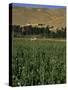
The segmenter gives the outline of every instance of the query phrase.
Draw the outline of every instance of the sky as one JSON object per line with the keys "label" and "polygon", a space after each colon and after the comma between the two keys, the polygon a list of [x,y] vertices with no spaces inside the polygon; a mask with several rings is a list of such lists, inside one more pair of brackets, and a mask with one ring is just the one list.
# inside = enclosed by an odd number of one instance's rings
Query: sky
{"label": "sky", "polygon": [[30,4],[18,3],[13,3],[12,6],[14,7],[18,6],[19,7],[27,7],[40,8],[64,8],[66,6],[60,6],[48,5],[42,5],[34,4]]}

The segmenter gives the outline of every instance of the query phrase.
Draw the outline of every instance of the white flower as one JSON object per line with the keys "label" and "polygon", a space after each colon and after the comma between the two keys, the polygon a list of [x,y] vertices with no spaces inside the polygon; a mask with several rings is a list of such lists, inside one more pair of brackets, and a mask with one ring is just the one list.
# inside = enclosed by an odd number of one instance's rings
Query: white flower
{"label": "white flower", "polygon": [[18,86],[22,86],[21,85],[18,81]]}

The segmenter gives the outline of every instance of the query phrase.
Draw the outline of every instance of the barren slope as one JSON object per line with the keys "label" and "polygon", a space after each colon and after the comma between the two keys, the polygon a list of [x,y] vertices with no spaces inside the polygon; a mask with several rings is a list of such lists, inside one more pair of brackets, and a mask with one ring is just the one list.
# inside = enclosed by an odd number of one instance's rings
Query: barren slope
{"label": "barren slope", "polygon": [[19,7],[15,7],[14,9],[13,7],[12,14],[12,23],[17,25],[32,24],[39,24],[40,23],[48,25],[52,25],[56,27],[64,27],[66,24],[66,9],[64,8],[53,9],[55,8],[51,9],[47,8],[27,8]]}

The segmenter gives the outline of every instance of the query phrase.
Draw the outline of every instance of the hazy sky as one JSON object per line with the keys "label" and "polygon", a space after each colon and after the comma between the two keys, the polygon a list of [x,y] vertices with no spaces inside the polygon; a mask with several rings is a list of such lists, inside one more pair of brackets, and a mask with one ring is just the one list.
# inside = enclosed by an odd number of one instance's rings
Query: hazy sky
{"label": "hazy sky", "polygon": [[64,8],[66,6],[56,6],[52,5],[54,6],[50,5],[43,5],[33,4],[29,4],[17,3],[13,3],[13,7],[17,6],[20,7],[26,7],[24,6],[28,7],[32,7],[37,8],[35,7],[40,8]]}

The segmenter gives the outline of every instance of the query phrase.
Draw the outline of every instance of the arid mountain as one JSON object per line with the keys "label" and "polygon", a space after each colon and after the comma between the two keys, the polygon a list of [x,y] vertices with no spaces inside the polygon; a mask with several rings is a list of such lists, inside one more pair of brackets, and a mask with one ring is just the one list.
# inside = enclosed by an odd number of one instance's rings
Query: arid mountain
{"label": "arid mountain", "polygon": [[53,26],[56,28],[59,27],[60,28],[61,27],[65,27],[66,25],[66,8],[50,8],[52,9],[48,8],[31,8],[17,7],[13,7],[12,12],[12,24],[15,25],[13,24],[17,25],[21,25],[22,27],[22,25],[31,24],[43,24]]}

